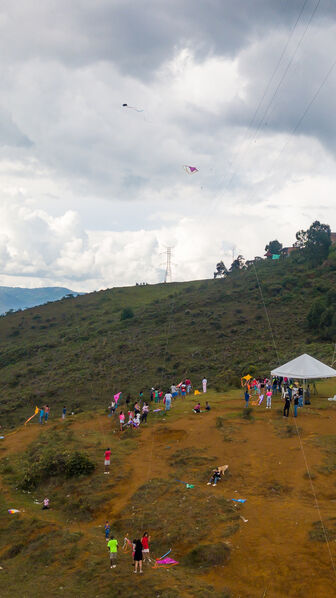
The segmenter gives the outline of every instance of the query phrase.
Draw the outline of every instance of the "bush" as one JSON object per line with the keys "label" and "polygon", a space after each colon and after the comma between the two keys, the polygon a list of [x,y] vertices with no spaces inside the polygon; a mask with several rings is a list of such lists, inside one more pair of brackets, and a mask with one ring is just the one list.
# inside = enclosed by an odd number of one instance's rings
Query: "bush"
{"label": "bush", "polygon": [[50,478],[58,476],[64,476],[68,478],[83,475],[88,475],[92,473],[95,468],[95,465],[86,454],[77,451],[73,453],[61,452],[57,453],[50,449],[37,455],[33,461],[29,460],[24,465],[23,476],[18,485],[22,490],[30,490],[35,488],[42,482]]}
{"label": "bush", "polygon": [[127,307],[123,309],[121,313],[120,320],[122,321],[133,318],[134,317],[134,313],[132,309],[133,308]]}
{"label": "bush", "polygon": [[230,549],[226,544],[218,543],[216,544],[200,545],[195,548],[186,555],[183,560],[185,565],[194,568],[207,568],[225,564],[229,560],[230,554]]}

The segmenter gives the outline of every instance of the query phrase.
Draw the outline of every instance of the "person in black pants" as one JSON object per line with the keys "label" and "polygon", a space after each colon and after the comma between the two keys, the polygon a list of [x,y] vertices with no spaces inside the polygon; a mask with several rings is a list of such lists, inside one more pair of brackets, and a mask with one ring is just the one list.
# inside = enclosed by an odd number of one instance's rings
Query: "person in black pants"
{"label": "person in black pants", "polygon": [[289,412],[291,401],[290,397],[289,397],[288,393],[286,393],[285,398],[285,402],[283,415],[284,417],[288,417],[289,416]]}

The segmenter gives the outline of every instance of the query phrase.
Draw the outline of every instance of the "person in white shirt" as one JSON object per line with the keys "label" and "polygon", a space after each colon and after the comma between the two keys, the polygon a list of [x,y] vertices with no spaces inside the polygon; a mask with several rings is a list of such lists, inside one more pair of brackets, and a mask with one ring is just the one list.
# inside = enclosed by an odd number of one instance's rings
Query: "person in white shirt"
{"label": "person in white shirt", "polygon": [[202,381],[203,391],[203,393],[206,393],[207,391],[207,379],[204,377]]}
{"label": "person in white shirt", "polygon": [[170,410],[172,398],[172,396],[170,392],[167,392],[165,395],[165,409],[166,411]]}

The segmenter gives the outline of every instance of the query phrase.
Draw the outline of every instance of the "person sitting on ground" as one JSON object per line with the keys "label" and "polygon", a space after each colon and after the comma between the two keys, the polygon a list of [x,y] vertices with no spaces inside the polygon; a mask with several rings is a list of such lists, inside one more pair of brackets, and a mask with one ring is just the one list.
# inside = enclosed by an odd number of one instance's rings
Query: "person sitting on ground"
{"label": "person sitting on ground", "polygon": [[195,406],[193,410],[195,414],[196,413],[200,413],[201,411],[201,406],[199,402],[195,405]]}
{"label": "person sitting on ground", "polygon": [[50,504],[48,503],[50,503],[49,498],[44,498],[43,503],[42,510],[45,510],[50,508]]}
{"label": "person sitting on ground", "polygon": [[210,405],[209,404],[207,400],[206,402],[205,409],[206,411],[210,411],[211,409]]}
{"label": "person sitting on ground", "polygon": [[221,475],[219,470],[218,467],[214,470],[214,471],[211,477],[209,483],[208,481],[207,485],[211,485],[216,486],[217,482],[221,479]]}

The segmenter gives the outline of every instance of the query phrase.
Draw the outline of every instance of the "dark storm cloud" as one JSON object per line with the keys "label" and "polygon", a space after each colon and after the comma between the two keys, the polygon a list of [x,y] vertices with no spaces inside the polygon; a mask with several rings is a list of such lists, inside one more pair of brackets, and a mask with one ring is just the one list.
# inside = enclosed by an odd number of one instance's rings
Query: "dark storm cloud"
{"label": "dark storm cloud", "polygon": [[[192,47],[199,58],[211,53],[232,56],[253,39],[263,35],[272,30],[292,27],[303,5],[303,0],[236,0],[231,2],[220,0],[204,0],[200,2],[189,0],[122,0],[93,2],[89,0],[72,1],[64,0],[45,0],[41,3],[31,0],[12,0],[2,12],[0,20],[0,51],[5,60],[26,60],[30,58],[53,58],[66,64],[82,65],[101,60],[114,62],[121,70],[141,78],[151,73],[176,50],[186,45]],[[336,18],[335,3],[331,0],[322,0],[316,15],[316,21],[325,18]],[[301,23],[308,19],[315,4],[315,0],[308,0]]]}

